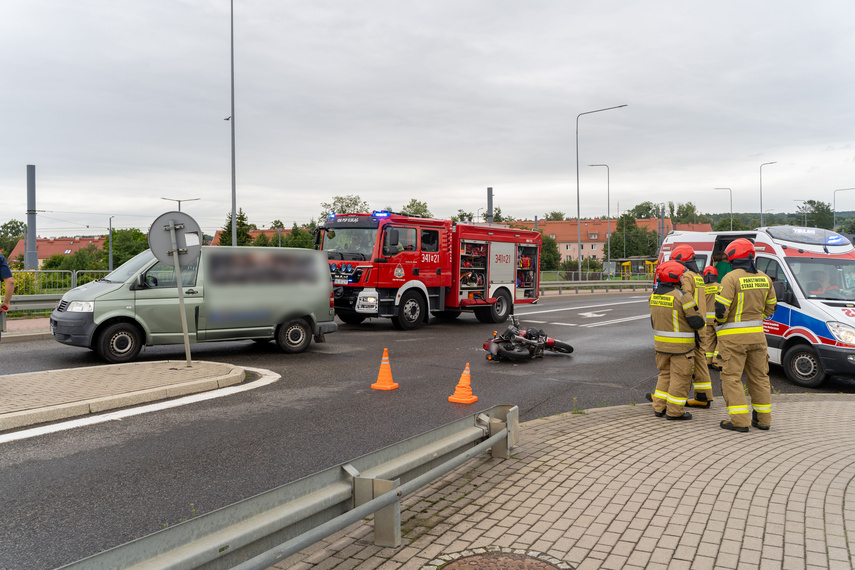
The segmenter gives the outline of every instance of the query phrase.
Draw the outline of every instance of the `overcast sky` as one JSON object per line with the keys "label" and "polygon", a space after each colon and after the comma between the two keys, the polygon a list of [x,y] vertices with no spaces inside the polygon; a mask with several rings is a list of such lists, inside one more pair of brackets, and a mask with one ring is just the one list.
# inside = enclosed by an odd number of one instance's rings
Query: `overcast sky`
{"label": "overcast sky", "polygon": [[[412,198],[425,201],[436,218],[485,207],[488,185],[503,213],[525,218],[557,210],[576,216],[576,123],[579,113],[624,104],[628,107],[581,116],[578,123],[581,217],[606,216],[606,169],[588,167],[593,163],[610,165],[610,214],[644,201],[694,202],[702,212],[729,212],[729,192],[714,187],[732,187],[734,211],[760,211],[760,164],[776,161],[762,170],[764,210],[794,212],[801,198],[833,202],[833,189],[855,187],[855,4],[851,0],[789,1],[434,0],[417,2],[401,0],[235,0],[235,113],[238,204],[256,225],[305,223],[336,195],[357,194],[373,208],[400,208]],[[201,199],[181,205],[209,233],[223,226],[231,205],[230,56],[229,0],[8,0],[0,20],[0,222],[26,219],[26,164],[36,164],[39,236],[104,233],[111,215],[114,227],[148,228],[155,217],[177,206],[160,198]],[[855,191],[837,193],[837,210],[855,210]]]}

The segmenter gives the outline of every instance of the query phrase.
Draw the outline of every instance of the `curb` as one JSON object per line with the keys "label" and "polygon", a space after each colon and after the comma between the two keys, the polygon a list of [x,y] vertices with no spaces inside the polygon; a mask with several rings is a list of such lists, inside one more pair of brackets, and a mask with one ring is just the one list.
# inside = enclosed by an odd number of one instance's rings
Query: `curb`
{"label": "curb", "polygon": [[88,415],[130,406],[169,399],[195,393],[209,391],[241,383],[246,378],[245,370],[241,367],[227,365],[230,369],[226,374],[212,378],[108,396],[36,409],[10,413],[0,416],[0,432],[50,422]]}
{"label": "curb", "polygon": [[53,335],[48,331],[44,332],[22,333],[13,333],[5,332],[0,339],[0,344],[26,341],[31,340],[38,340],[53,339]]}

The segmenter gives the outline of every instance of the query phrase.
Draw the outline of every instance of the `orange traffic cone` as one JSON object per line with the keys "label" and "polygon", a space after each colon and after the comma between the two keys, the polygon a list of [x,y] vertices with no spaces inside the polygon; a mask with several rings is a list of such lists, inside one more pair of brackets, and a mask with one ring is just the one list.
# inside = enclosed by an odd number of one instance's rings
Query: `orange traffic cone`
{"label": "orange traffic cone", "polygon": [[470,372],[469,363],[467,363],[465,369],[460,378],[454,394],[447,399],[451,402],[466,404],[470,404],[475,402],[479,399],[472,394],[470,382]]}
{"label": "orange traffic cone", "polygon": [[371,389],[386,390],[392,390],[397,389],[399,385],[393,382],[388,352],[388,348],[384,348],[383,355],[379,372],[377,382],[371,385]]}

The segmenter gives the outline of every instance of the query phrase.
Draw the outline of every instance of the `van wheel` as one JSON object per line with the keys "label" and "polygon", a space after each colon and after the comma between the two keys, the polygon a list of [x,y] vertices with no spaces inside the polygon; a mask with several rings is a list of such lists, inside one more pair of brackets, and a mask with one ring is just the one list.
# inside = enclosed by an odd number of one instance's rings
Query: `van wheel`
{"label": "van wheel", "polygon": [[413,330],[419,328],[423,323],[426,311],[425,303],[421,295],[415,291],[407,291],[402,296],[398,309],[398,314],[392,318],[392,322],[395,327],[400,330]]}
{"label": "van wheel", "polygon": [[311,330],[307,322],[303,319],[294,319],[279,326],[276,335],[276,341],[279,347],[286,353],[299,353],[305,351],[310,344],[312,335]]}
{"label": "van wheel", "polygon": [[141,335],[139,330],[136,326],[129,323],[120,322],[109,326],[101,332],[96,343],[95,350],[102,359],[110,363],[117,364],[129,362],[135,359],[141,349]]}
{"label": "van wheel", "polygon": [[803,344],[797,344],[786,351],[783,360],[783,365],[785,373],[788,379],[795,384],[802,387],[814,388],[820,385],[827,377],[816,351],[810,346]]}

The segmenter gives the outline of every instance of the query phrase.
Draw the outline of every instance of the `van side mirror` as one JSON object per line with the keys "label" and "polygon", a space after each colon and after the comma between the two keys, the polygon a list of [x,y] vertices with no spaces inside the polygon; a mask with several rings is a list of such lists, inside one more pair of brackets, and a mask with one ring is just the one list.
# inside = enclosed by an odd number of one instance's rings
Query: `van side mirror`
{"label": "van side mirror", "polygon": [[796,307],[800,307],[794,293],[787,283],[775,280],[773,282],[773,286],[777,298],[779,302],[783,302]]}

